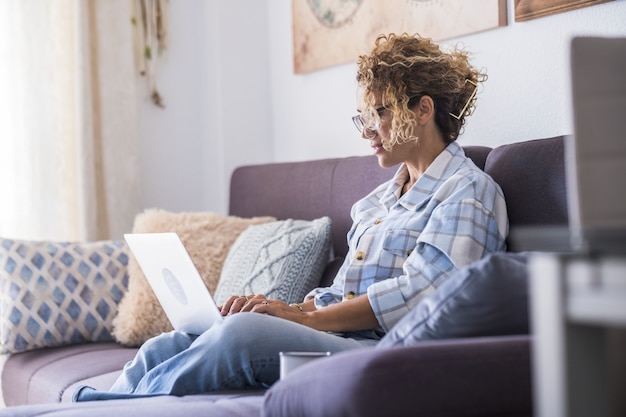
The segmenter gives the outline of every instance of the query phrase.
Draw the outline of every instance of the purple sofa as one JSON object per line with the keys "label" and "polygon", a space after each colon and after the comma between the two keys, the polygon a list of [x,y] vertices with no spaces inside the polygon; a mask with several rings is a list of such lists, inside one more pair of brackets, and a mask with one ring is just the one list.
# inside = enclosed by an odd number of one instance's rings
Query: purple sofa
{"label": "purple sofa", "polygon": [[[421,415],[454,416],[532,416],[530,344],[533,338],[529,335],[495,336],[423,342],[415,346],[384,349],[368,349],[334,355],[310,367],[304,366],[266,391],[227,392],[183,397],[166,397],[73,404],[69,401],[74,388],[81,383],[104,389],[108,388],[123,365],[134,356],[136,350],[111,343],[94,343],[36,350],[9,356],[2,373],[2,389],[7,408],[0,411],[0,416],[71,415],[112,416],[150,415],[257,416],[371,416],[414,415],[419,410]],[[394,169],[381,170],[373,156],[365,156],[290,163],[278,163],[240,167],[233,172],[230,187],[230,214],[244,217],[270,215],[282,219],[288,218],[309,219],[328,216],[333,220],[333,248],[337,259],[328,265],[321,284],[329,284],[347,250],[345,237],[350,225],[349,211],[352,203],[392,176]],[[465,147],[466,153],[501,185],[507,201],[511,227],[567,223],[564,159],[564,136],[503,145],[493,149],[473,146]]]}

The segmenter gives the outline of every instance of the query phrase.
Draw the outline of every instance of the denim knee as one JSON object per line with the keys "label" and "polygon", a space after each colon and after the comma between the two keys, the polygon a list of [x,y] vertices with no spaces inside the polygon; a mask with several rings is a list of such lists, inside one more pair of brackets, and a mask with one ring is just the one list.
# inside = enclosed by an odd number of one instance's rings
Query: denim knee
{"label": "denim knee", "polygon": [[141,349],[162,350],[162,346],[167,346],[171,349],[178,351],[183,350],[189,346],[197,336],[184,333],[173,330],[148,339],[141,347]]}
{"label": "denim knee", "polygon": [[262,340],[272,333],[274,326],[279,325],[283,320],[274,317],[256,313],[238,313],[230,316],[220,324],[219,333],[219,343],[220,349],[224,352],[239,352],[240,354],[251,347],[253,343]]}
{"label": "denim knee", "polygon": [[271,320],[272,316],[266,316],[262,314],[244,312],[246,313],[238,313],[228,317],[223,322],[220,330],[230,336],[237,335],[247,335],[253,337],[255,337],[266,332]]}

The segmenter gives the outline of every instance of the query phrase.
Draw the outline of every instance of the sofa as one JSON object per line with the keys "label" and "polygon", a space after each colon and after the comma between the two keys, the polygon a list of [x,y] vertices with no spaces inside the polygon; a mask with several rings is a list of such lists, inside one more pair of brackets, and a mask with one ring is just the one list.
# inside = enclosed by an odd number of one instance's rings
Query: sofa
{"label": "sofa", "polygon": [[[59,347],[37,349],[8,356],[2,374],[2,391],[7,408],[0,410],[0,416],[73,415],[112,416],[151,415],[222,416],[375,416],[408,415],[465,416],[533,416],[531,361],[532,334],[501,334],[425,341],[409,346],[364,349],[336,354],[300,368],[266,390],[226,392],[180,397],[169,396],[101,402],[71,403],[71,394],[78,385],[84,384],[107,390],[125,363],[135,356],[136,349],[113,342],[78,343]],[[272,163],[236,168],[231,177],[229,214],[242,217],[271,216],[280,219],[314,219],[327,215],[332,221],[332,249],[334,257],[324,269],[320,284],[328,286],[347,251],[346,234],[350,226],[350,207],[355,201],[392,176],[395,169],[380,169],[374,156],[351,157],[287,163]],[[493,149],[481,146],[464,146],[466,154],[502,187],[507,203],[511,230],[527,226],[562,225],[568,222],[564,161],[564,136],[501,145]],[[508,250],[514,252],[519,249],[510,240]]]}

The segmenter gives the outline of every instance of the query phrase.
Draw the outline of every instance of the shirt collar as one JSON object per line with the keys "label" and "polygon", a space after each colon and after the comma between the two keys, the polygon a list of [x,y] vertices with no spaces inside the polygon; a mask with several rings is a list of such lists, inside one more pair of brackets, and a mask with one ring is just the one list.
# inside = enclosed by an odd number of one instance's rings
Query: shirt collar
{"label": "shirt collar", "polygon": [[429,199],[440,186],[444,182],[453,174],[457,171],[466,158],[462,147],[455,142],[452,142],[439,154],[423,174],[411,188],[404,195],[400,197],[401,190],[409,177],[408,169],[404,163],[399,167],[389,184],[385,192],[381,197],[380,202],[389,209],[397,203],[409,210],[416,210]]}

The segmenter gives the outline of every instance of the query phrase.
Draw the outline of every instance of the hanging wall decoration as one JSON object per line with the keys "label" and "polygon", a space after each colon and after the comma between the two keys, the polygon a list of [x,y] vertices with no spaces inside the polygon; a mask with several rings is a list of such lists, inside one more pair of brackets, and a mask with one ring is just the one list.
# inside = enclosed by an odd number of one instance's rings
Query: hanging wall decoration
{"label": "hanging wall decoration", "polygon": [[423,36],[439,41],[506,25],[506,0],[316,0],[292,0],[294,61],[294,72],[304,73],[335,65],[356,61],[359,55],[365,53],[370,49],[378,35],[389,33],[418,33]]}
{"label": "hanging wall decoration", "polygon": [[580,8],[608,2],[613,0],[515,0],[515,21],[525,21],[541,17],[555,14]]}
{"label": "hanging wall decoration", "polygon": [[131,19],[134,28],[135,50],[137,64],[140,75],[145,76],[147,80],[151,98],[154,104],[160,107],[165,108],[164,101],[157,87],[156,77],[158,56],[162,54],[167,48],[167,4],[166,0],[133,0],[133,15]]}

